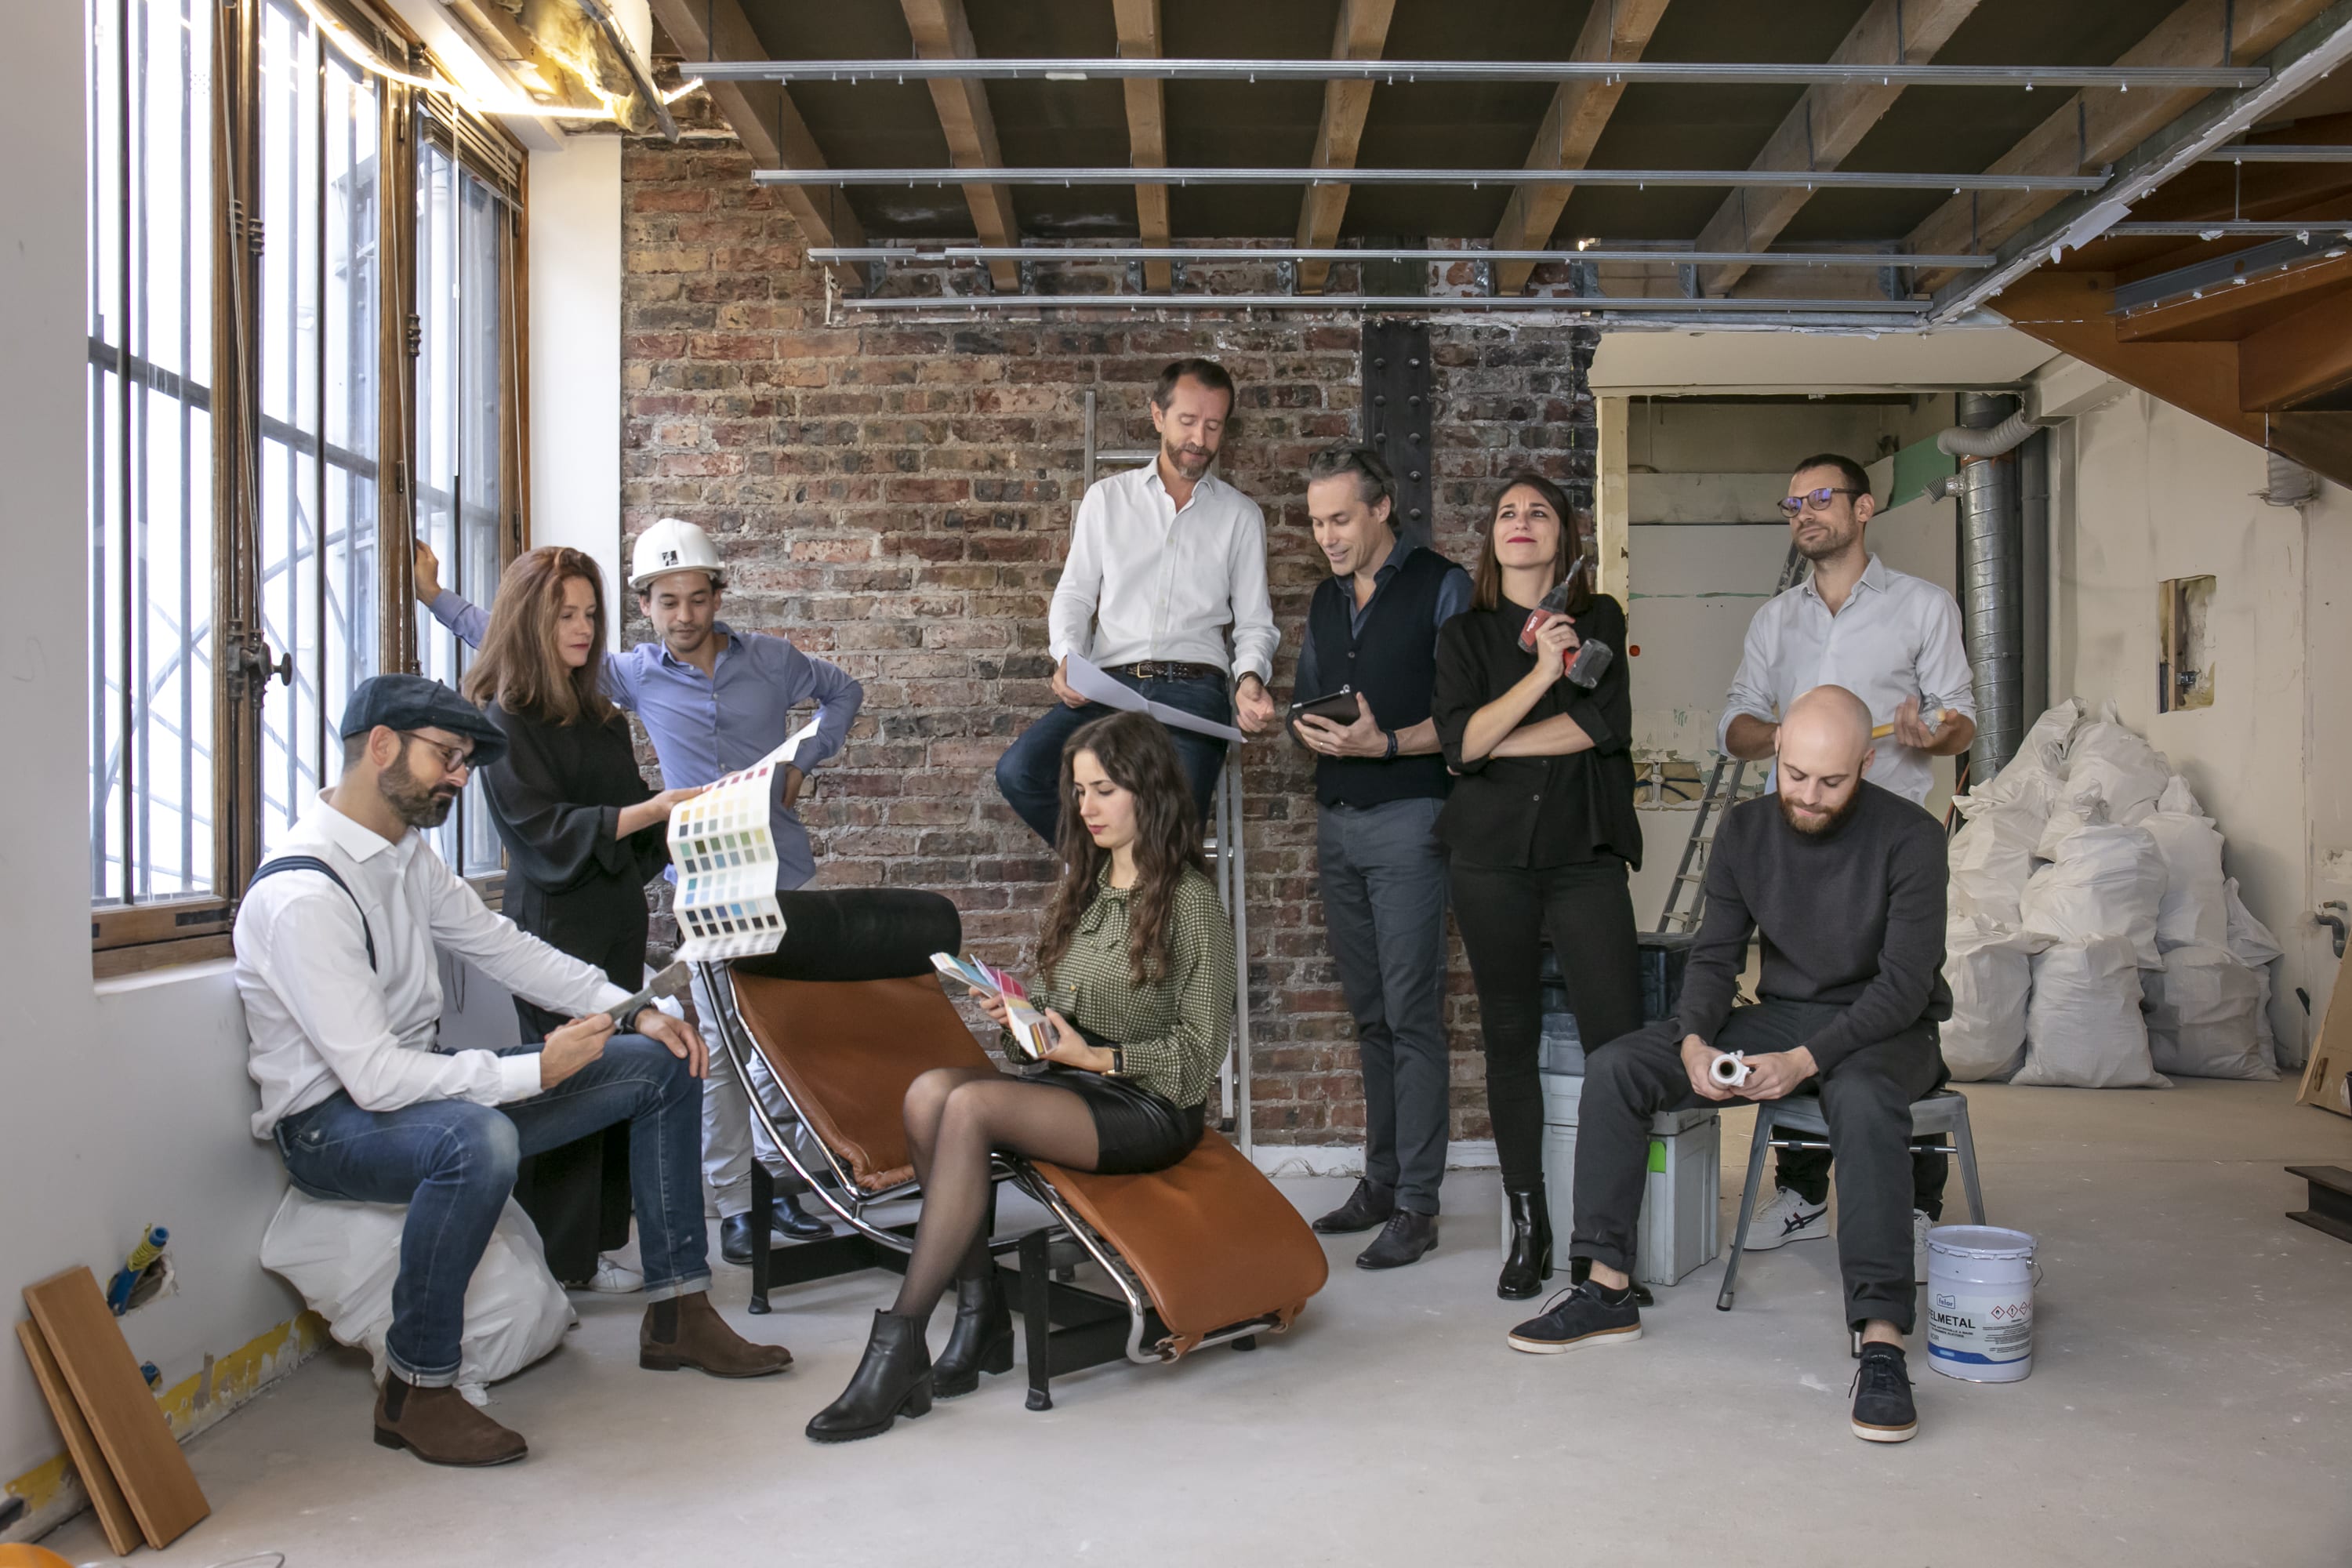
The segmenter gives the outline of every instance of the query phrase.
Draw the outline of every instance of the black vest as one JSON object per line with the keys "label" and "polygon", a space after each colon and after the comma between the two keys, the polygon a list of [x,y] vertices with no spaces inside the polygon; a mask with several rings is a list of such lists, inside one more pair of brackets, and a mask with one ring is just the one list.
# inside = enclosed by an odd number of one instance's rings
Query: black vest
{"label": "black vest", "polygon": [[[1454,568],[1450,561],[1432,549],[1409,547],[1402,540],[1393,549],[1412,549],[1370,608],[1360,638],[1352,634],[1353,580],[1329,577],[1318,586],[1310,605],[1307,631],[1316,648],[1318,677],[1329,695],[1344,684],[1364,695],[1381,728],[1400,731],[1430,718],[1434,675],[1434,617],[1440,587]],[[1410,798],[1444,798],[1452,784],[1442,755],[1431,754],[1391,759],[1318,757],[1316,792],[1319,802],[1363,807]]]}

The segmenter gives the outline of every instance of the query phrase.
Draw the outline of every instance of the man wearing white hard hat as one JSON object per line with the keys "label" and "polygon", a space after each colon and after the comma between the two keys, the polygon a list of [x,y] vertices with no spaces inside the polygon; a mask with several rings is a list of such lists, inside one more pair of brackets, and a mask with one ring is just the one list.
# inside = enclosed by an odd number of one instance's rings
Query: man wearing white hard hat
{"label": "man wearing white hard hat", "polygon": [[[667,786],[704,785],[758,762],[795,734],[794,710],[814,702],[815,713],[780,777],[771,821],[781,890],[800,888],[814,876],[814,852],[795,806],[809,773],[839,751],[863,701],[861,684],[836,665],[804,654],[782,636],[739,633],[718,618],[725,571],[709,534],[692,522],[665,517],[648,527],[633,546],[630,583],[659,640],[605,656],[604,686],[614,703],[636,714],[653,742]],[[751,1116],[747,1092],[724,1053],[714,1052],[704,1100],[704,1173],[722,1218],[721,1250],[730,1262],[749,1262],[757,1233],[751,1208],[751,1163],[754,1153],[778,1175],[789,1174],[782,1158]],[[419,602],[470,647],[478,645],[488,623],[487,612],[439,585],[437,558],[421,542],[416,547],[415,583]],[[787,1195],[778,1197],[771,1224],[783,1236],[806,1240],[830,1231]],[[706,1019],[713,1015],[698,976],[696,999]]]}

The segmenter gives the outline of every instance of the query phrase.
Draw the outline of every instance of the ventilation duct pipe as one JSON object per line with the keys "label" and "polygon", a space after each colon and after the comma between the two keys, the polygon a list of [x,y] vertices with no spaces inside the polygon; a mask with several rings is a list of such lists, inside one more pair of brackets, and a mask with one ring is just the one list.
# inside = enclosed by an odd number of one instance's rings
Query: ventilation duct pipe
{"label": "ventilation duct pipe", "polygon": [[1971,780],[1989,781],[2015,753],[2023,731],[2024,661],[2023,531],[2018,467],[2013,452],[2039,426],[2005,395],[1962,392],[1958,397],[1959,426],[1938,437],[1938,449],[1963,457],[1958,489],[1959,502],[1959,565],[1965,646],[1971,670],[1978,731],[1970,750]]}

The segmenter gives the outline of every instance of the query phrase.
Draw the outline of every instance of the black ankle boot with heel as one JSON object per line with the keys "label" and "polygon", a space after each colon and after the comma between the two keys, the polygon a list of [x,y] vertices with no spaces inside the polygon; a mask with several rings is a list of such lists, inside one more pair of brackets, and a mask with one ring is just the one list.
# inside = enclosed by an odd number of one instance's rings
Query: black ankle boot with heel
{"label": "black ankle boot with heel", "polygon": [[976,1391],[982,1373],[999,1374],[1010,1372],[1013,1364],[1013,1328],[1001,1273],[992,1260],[983,1274],[957,1282],[957,1310],[947,1345],[932,1367],[932,1389],[935,1398],[950,1399]]}
{"label": "black ankle boot with heel", "polygon": [[924,1324],[912,1318],[877,1311],[861,1363],[840,1398],[808,1422],[805,1434],[814,1441],[829,1443],[858,1440],[887,1431],[898,1416],[919,1417],[929,1413],[933,1398],[932,1369],[924,1338]]}
{"label": "black ankle boot with heel", "polygon": [[1529,1300],[1538,1295],[1552,1271],[1552,1236],[1544,1193],[1540,1187],[1530,1190],[1506,1190],[1505,1196],[1511,1222],[1511,1240],[1497,1282],[1497,1296],[1505,1300]]}

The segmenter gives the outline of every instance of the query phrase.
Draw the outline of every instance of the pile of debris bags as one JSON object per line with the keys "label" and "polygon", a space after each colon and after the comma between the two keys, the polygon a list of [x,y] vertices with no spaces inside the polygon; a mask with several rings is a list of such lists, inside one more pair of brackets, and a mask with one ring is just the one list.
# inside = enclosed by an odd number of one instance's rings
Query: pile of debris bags
{"label": "pile of debris bags", "polygon": [[2276,942],[2246,910],[2222,868],[2222,837],[2163,756],[2121,722],[2111,702],[2094,719],[2073,699],[2043,714],[2000,775],[1955,803],[1967,822],[1951,842],[1946,976],[1953,993],[1954,1017],[1943,1026],[1943,1052],[1954,1079],[2105,1088],[2170,1087],[2165,1074],[2269,1079],[2277,1078],[2268,1006]]}

